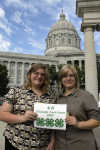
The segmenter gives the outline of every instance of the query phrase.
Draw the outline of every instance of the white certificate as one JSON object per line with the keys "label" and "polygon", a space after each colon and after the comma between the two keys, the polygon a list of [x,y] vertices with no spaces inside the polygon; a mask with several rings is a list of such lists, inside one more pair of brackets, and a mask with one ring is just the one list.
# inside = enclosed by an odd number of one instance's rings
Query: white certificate
{"label": "white certificate", "polygon": [[34,127],[43,128],[51,129],[66,130],[66,124],[65,120],[67,112],[67,105],[65,104],[47,104],[39,103],[35,103],[34,106],[34,113],[35,111],[38,115],[38,117],[36,121],[34,121]]}

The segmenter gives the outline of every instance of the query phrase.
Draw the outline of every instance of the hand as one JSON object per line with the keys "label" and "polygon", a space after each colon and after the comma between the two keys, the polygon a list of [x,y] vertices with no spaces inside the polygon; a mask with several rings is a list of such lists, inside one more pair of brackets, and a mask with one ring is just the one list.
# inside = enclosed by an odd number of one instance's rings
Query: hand
{"label": "hand", "polygon": [[19,118],[20,122],[24,122],[34,120],[38,119],[37,118],[37,114],[35,112],[27,110],[22,116],[21,114]]}
{"label": "hand", "polygon": [[55,143],[51,142],[47,145],[49,146],[45,149],[48,150],[54,150],[54,144]]}
{"label": "hand", "polygon": [[71,116],[69,116],[64,120],[68,123],[66,124],[72,125],[78,127],[78,122],[76,118],[77,117]]}

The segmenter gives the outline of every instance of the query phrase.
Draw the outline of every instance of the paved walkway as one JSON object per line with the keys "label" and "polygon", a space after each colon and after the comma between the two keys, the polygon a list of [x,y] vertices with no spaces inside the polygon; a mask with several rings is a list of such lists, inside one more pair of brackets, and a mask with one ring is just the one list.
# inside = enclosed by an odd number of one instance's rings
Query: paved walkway
{"label": "paved walkway", "polygon": [[0,121],[0,150],[4,150],[4,141],[3,132],[6,124]]}

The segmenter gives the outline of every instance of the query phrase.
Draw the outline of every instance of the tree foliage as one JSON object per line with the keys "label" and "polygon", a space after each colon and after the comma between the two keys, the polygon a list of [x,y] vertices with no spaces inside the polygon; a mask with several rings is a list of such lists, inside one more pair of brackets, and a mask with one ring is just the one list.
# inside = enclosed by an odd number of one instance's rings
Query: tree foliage
{"label": "tree foliage", "polygon": [[56,70],[56,66],[54,65],[48,65],[47,68],[48,66],[48,70],[50,78],[51,85],[52,85],[56,82],[54,81],[58,81],[58,72]]}
{"label": "tree foliage", "polygon": [[[49,66],[48,64],[47,68],[48,66],[48,70],[50,75],[51,82],[51,85],[54,85],[56,81],[57,84],[59,84],[59,77],[58,77],[60,69],[63,67],[63,64],[61,64],[57,66],[57,70],[56,71],[56,66],[54,65]],[[76,65],[75,67],[77,71],[79,79],[79,85],[81,89],[84,89],[85,87],[85,71],[84,70],[80,70],[80,68]]]}
{"label": "tree foliage", "polygon": [[79,81],[79,85],[80,89],[85,89],[85,70],[82,70],[78,67],[80,66],[75,66],[78,74]]}
{"label": "tree foliage", "polygon": [[6,66],[5,65],[1,65],[0,63],[0,96],[4,96],[7,92],[8,90],[7,86],[9,81],[8,76],[8,71]]}

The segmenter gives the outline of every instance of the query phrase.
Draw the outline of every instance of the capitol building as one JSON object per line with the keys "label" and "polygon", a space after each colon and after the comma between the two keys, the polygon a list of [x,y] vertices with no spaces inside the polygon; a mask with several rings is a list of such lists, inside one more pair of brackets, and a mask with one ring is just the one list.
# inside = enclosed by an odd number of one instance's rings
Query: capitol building
{"label": "capitol building", "polygon": [[[55,65],[57,70],[57,66],[60,64],[71,64],[75,65],[76,63],[82,70],[84,67],[84,50],[83,52],[80,48],[80,38],[73,24],[67,21],[66,18],[65,14],[62,11],[57,22],[53,24],[46,38],[46,43],[45,54],[44,56],[34,55],[23,54],[6,52],[0,52],[0,64],[6,65],[8,70],[9,80],[9,85],[10,87],[15,86],[19,86],[23,84],[24,83],[26,74],[32,63],[40,63],[44,64]],[[99,63],[100,57],[100,55],[98,54],[96,55],[97,59],[98,64]]]}
{"label": "capitol building", "polygon": [[[31,55],[24,54],[5,52],[0,52],[0,64],[6,65],[8,70],[9,81],[9,87],[19,86],[23,84],[25,80],[26,74],[29,69],[33,63],[39,63],[53,65],[58,69],[59,64],[67,64],[78,65],[81,70],[85,67],[85,88],[94,95],[97,101],[98,101],[98,89],[97,70],[98,66],[100,71],[100,54],[96,54],[95,52],[94,39],[94,33],[95,31],[100,32],[100,0],[76,0],[76,15],[81,18],[82,18],[81,29],[83,33],[84,31],[84,44],[85,50],[83,51],[81,50],[80,45],[80,40],[81,40],[73,24],[72,23],[67,21],[65,15],[62,11],[59,17],[59,20],[53,24],[46,38],[46,43],[45,52],[44,56],[35,55],[29,54]],[[0,122],[0,150],[4,150],[5,148],[4,144],[5,140],[3,136],[3,132],[5,125],[4,123]],[[100,127],[96,129],[95,128],[94,132],[98,150],[100,150]]]}

